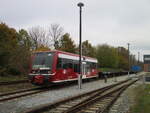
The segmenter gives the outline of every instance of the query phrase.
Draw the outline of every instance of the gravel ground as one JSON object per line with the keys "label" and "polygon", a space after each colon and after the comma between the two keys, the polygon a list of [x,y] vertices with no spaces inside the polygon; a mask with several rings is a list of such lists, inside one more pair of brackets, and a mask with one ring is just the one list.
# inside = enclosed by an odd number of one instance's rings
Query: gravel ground
{"label": "gravel ground", "polygon": [[[29,108],[44,104],[52,102],[50,103],[52,103],[59,100],[63,98],[67,98],[67,97],[76,95],[90,91],[96,89],[112,84],[116,83],[115,81],[114,83],[114,78],[108,79],[108,82],[106,83],[104,83],[104,80],[100,80],[89,82],[87,82],[82,85],[82,89],[78,89],[78,87],[77,85],[59,89],[52,90],[38,94],[32,95],[33,96],[28,96],[17,99],[12,100],[0,103],[0,113],[22,113],[22,111],[27,110]],[[122,76],[124,77],[119,77],[118,76],[117,81],[121,81],[126,79],[129,77],[127,76]],[[134,76],[136,75],[131,75]]]}
{"label": "gravel ground", "polygon": [[139,81],[129,87],[128,89],[123,92],[114,104],[110,110],[110,112],[108,113],[128,113],[130,109],[134,104],[134,100],[135,98],[133,89],[138,86],[144,83],[142,82],[144,81]]}

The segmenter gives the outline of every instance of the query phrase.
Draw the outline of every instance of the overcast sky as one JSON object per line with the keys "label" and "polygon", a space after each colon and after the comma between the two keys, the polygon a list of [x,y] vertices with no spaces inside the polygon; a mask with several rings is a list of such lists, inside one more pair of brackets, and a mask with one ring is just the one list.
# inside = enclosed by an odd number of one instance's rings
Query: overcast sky
{"label": "overcast sky", "polygon": [[79,9],[77,6],[77,2],[82,2],[86,5],[83,8],[83,41],[87,40],[94,45],[106,43],[115,47],[120,46],[127,48],[127,43],[131,44],[130,48],[132,53],[137,56],[137,53],[140,52],[142,61],[142,54],[150,54],[150,24],[150,0],[0,0],[0,21],[4,22],[10,26],[15,28],[18,30],[22,28],[27,30],[34,26],[38,26],[47,27],[51,25],[49,24],[55,23],[60,24],[64,28],[65,32],[68,32],[76,43],[78,43],[78,33],[79,13]]}

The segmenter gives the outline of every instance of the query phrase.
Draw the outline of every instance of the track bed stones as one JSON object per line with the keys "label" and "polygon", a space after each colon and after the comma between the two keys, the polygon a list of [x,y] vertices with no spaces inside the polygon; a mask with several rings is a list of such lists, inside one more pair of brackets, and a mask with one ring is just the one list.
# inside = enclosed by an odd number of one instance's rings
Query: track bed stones
{"label": "track bed stones", "polygon": [[141,81],[137,81],[135,84],[131,85],[128,89],[123,92],[125,93],[122,93],[118,99],[114,104],[110,110],[109,113],[128,113],[128,111],[130,110],[130,106],[131,108],[134,104],[135,95],[134,94],[134,90],[133,92],[134,88],[135,88],[141,84],[143,83]]}

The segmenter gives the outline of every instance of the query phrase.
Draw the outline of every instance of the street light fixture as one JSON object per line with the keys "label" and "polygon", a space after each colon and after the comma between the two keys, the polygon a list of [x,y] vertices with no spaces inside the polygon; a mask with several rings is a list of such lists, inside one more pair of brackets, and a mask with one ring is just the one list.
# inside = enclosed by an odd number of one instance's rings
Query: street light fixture
{"label": "street light fixture", "polygon": [[82,14],[81,16],[82,12],[82,7],[85,5],[81,2],[80,2],[76,5],[80,8],[79,11],[80,17],[79,18],[80,22],[79,23],[79,72],[78,81],[79,89],[81,89],[82,79],[82,63],[81,59],[82,55]]}

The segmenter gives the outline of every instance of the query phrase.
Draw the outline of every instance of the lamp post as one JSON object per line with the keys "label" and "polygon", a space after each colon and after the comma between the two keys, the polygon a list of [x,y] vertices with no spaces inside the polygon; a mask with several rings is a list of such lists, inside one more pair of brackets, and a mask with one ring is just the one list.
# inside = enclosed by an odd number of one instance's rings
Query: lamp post
{"label": "lamp post", "polygon": [[82,7],[85,5],[81,2],[80,1],[77,5],[79,8],[79,15],[80,13],[79,20],[80,20],[79,25],[79,72],[78,81],[79,89],[81,89],[82,81],[82,60],[81,62],[82,58],[81,60],[82,54]]}
{"label": "lamp post", "polygon": [[127,43],[128,47],[128,78],[130,74],[130,43]]}

